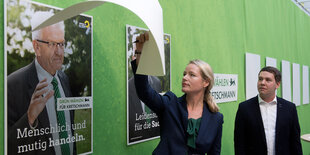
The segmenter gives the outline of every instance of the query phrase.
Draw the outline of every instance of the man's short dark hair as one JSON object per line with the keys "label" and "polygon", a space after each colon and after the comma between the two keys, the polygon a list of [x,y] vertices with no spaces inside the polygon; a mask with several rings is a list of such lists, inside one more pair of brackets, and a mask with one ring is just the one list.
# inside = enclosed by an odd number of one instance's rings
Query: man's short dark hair
{"label": "man's short dark hair", "polygon": [[269,66],[265,66],[267,67],[262,68],[259,73],[259,75],[262,71],[266,71],[273,74],[275,78],[275,81],[278,82],[276,83],[281,82],[281,73],[277,68]]}

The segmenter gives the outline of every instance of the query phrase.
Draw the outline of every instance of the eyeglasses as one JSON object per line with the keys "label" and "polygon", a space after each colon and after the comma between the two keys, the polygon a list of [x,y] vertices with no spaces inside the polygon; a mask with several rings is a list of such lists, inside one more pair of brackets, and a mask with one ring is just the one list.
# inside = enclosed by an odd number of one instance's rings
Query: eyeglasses
{"label": "eyeglasses", "polygon": [[60,48],[60,49],[64,49],[65,42],[64,44],[64,42],[60,43],[54,42],[49,42],[37,39],[36,38],[37,41],[43,43],[47,44],[49,48],[54,49],[56,48],[56,46]]}

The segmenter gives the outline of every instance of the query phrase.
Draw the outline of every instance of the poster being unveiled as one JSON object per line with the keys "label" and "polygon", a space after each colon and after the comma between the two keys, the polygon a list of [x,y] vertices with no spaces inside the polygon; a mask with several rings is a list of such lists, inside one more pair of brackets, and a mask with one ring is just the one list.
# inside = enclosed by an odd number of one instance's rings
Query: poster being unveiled
{"label": "poster being unveiled", "polygon": [[92,91],[92,17],[85,15],[79,15],[51,26],[46,27],[32,33],[32,27],[39,24],[52,15],[60,11],[60,9],[55,7],[33,2],[21,0],[5,0],[5,7],[5,81],[5,153],[10,154],[83,154],[92,153],[92,128],[93,124],[92,113],[93,102]]}
{"label": "poster being unveiled", "polygon": [[[147,107],[137,96],[134,83],[134,79],[130,62],[135,59],[135,49],[136,49],[134,41],[136,40],[136,37],[149,30],[134,26],[126,25],[126,43],[127,55],[126,59],[127,63],[127,120],[127,144],[129,145],[137,143],[156,138],[160,136],[159,129],[160,125],[158,120],[158,116]],[[149,83],[154,90],[162,94],[170,90],[170,41],[171,37],[167,34],[164,34],[164,48],[165,52],[166,76],[148,76]]]}

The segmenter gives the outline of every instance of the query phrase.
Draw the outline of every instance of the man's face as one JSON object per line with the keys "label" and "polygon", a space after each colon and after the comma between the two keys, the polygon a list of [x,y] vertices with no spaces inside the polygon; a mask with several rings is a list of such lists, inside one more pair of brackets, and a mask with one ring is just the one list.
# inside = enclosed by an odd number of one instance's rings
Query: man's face
{"label": "man's face", "polygon": [[[53,25],[55,26],[50,26],[43,29],[42,30],[40,41],[36,40],[35,41],[37,45],[38,46],[34,46],[36,49],[36,53],[38,61],[43,68],[52,75],[54,75],[55,74],[57,70],[61,69],[63,63],[64,57],[64,49],[59,46],[59,44],[54,44],[54,46],[50,43],[64,43],[64,32],[60,27]],[[49,44],[45,43],[42,42],[49,42]]]}
{"label": "man's face", "polygon": [[261,97],[267,97],[274,96],[275,94],[275,90],[280,86],[280,82],[277,83],[275,80],[274,74],[271,73],[266,71],[261,71],[259,75],[257,85],[258,90]]}

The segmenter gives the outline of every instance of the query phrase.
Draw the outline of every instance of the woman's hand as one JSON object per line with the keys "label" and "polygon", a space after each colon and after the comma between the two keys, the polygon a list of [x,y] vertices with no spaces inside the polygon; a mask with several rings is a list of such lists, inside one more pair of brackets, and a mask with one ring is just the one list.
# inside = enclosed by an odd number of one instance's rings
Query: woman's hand
{"label": "woman's hand", "polygon": [[136,42],[135,40],[136,44],[136,51],[135,49],[136,63],[138,67],[140,56],[141,56],[144,43],[149,40],[149,36],[148,32],[146,32],[141,34],[137,37],[136,38]]}

